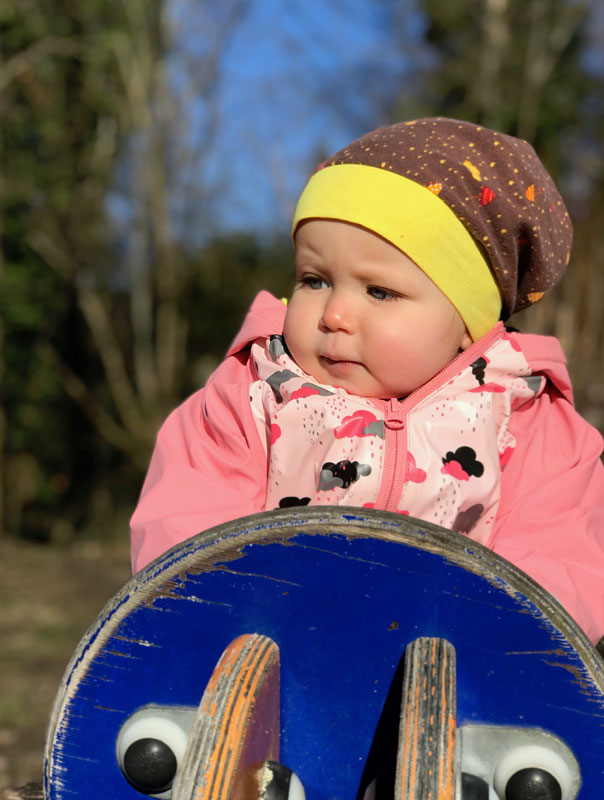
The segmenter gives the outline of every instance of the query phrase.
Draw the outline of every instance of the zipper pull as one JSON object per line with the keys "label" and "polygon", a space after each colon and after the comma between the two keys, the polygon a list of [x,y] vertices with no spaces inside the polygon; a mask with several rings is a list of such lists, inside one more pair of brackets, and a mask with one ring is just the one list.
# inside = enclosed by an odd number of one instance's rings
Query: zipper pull
{"label": "zipper pull", "polygon": [[386,410],[384,422],[386,427],[392,430],[400,430],[404,428],[406,423],[405,415],[402,409],[402,405],[398,399],[394,398],[389,401]]}

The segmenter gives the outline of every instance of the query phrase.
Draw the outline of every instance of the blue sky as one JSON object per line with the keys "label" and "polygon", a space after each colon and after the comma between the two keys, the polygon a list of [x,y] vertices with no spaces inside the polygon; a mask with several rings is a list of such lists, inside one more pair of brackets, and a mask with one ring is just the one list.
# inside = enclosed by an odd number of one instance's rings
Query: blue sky
{"label": "blue sky", "polygon": [[[412,0],[364,0],[251,0],[236,24],[223,55],[222,69],[217,79],[217,134],[209,162],[191,174],[191,188],[201,173],[204,186],[216,184],[207,214],[214,226],[287,229],[296,198],[321,151],[332,153],[363,132],[386,122],[386,111],[395,95],[401,91],[411,67],[403,45],[418,40],[423,22]],[[181,42],[173,67],[182,87],[183,75],[193,64],[204,64],[205,44],[211,37],[216,15],[203,17],[203,4],[196,0],[172,0],[177,39]],[[187,110],[194,135],[204,137],[204,103]],[[404,20],[394,18],[404,12]]]}
{"label": "blue sky", "polygon": [[[369,130],[388,122],[394,100],[407,92],[422,63],[424,19],[416,9],[418,0],[167,0],[164,33],[171,46],[167,78],[170,89],[169,108],[160,110],[155,130],[171,144],[171,168],[165,179],[169,183],[171,235],[194,249],[223,231],[237,230],[287,234],[297,198],[318,161]],[[142,136],[134,135],[119,161],[114,186],[107,203],[115,247],[136,263],[151,259],[144,192],[150,152]],[[229,21],[229,11],[236,7],[235,18]]]}
{"label": "blue sky", "polygon": [[[423,43],[426,22],[419,10],[421,0],[188,0],[167,0],[166,31],[173,44],[170,73],[174,106],[168,120],[168,139],[176,143],[171,181],[172,215],[176,236],[196,245],[224,229],[287,231],[297,196],[320,156],[328,155],[371,128],[387,123],[395,100],[413,97],[418,77],[434,57]],[[137,141],[122,162],[124,193],[109,200],[115,226],[124,236],[131,225],[130,158],[136,158]],[[584,56],[595,72],[601,71],[602,6],[592,0],[594,46]],[[222,25],[235,5],[236,14],[225,35]],[[210,61],[217,41],[222,41],[216,66]]]}

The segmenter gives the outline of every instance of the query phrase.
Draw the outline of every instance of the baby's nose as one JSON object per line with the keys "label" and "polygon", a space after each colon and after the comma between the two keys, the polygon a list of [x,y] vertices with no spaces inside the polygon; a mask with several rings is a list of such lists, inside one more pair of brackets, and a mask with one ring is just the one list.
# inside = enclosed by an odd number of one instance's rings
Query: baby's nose
{"label": "baby's nose", "polygon": [[345,297],[332,292],[324,305],[320,323],[321,328],[332,331],[341,330],[350,332],[354,326],[354,312],[351,304],[347,301]]}

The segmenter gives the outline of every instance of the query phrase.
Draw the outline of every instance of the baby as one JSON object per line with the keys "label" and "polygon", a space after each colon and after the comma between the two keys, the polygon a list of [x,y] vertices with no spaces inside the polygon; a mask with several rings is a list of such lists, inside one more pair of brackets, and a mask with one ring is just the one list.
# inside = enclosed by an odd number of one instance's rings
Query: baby
{"label": "baby", "polygon": [[575,412],[564,359],[557,339],[508,331],[502,320],[540,299],[559,280],[569,260],[573,230],[561,196],[528,143],[463,121],[430,118],[383,127],[357,140],[325,162],[310,179],[299,200],[293,223],[297,281],[287,307],[264,291],[256,299],[227,356],[205,386],[171,414],[162,427],[132,525],[132,567],[137,570],[175,544],[214,525],[265,509],[311,504],[362,506],[409,514],[469,536],[516,564],[557,597],[596,643],[604,633],[604,477],[601,436]]}

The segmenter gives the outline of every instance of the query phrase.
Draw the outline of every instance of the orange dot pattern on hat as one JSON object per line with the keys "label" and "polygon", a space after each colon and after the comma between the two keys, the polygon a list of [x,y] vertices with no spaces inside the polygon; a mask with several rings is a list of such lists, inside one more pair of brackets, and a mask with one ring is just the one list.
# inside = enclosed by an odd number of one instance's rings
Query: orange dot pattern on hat
{"label": "orange dot pattern on hat", "polygon": [[[448,205],[483,249],[501,290],[503,304],[502,319],[538,300],[559,281],[568,263],[572,241],[572,224],[561,196],[533,149],[526,141],[466,122],[438,117],[400,123],[377,129],[355,141],[323,163],[322,167],[340,164],[362,164],[394,172],[424,186]],[[427,232],[431,221],[426,220]]]}

